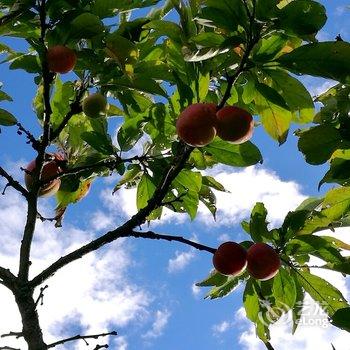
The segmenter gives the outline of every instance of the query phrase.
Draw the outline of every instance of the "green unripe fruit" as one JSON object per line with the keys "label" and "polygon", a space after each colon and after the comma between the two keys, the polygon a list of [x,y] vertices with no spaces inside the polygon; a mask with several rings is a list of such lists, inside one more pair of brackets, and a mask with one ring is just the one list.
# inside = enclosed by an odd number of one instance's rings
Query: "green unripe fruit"
{"label": "green unripe fruit", "polygon": [[99,93],[95,93],[90,95],[84,99],[82,105],[82,109],[86,116],[90,118],[98,118],[102,116],[105,112],[107,107],[107,101],[106,97]]}

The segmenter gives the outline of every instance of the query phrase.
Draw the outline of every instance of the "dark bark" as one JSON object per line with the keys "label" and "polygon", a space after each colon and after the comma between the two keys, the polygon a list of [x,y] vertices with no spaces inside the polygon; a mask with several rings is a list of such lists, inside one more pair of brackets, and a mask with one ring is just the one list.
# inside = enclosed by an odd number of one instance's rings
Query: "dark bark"
{"label": "dark bark", "polygon": [[47,344],[44,343],[42,331],[39,324],[39,316],[36,309],[36,305],[33,296],[33,290],[22,289],[15,291],[15,298],[21,315],[23,328],[22,330],[22,334],[24,338],[28,345],[28,350],[47,350]]}

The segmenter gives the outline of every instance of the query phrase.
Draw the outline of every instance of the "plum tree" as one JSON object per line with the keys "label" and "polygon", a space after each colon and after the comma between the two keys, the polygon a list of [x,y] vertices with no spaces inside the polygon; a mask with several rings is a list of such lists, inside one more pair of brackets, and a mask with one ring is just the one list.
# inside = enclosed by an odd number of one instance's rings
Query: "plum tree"
{"label": "plum tree", "polygon": [[98,93],[95,93],[88,96],[83,100],[82,107],[83,111],[86,115],[87,116],[91,118],[97,118],[102,116],[106,110],[107,106],[107,99],[102,94]]}
{"label": "plum tree", "polygon": [[[56,159],[49,161],[44,163],[40,180],[44,182],[48,181],[48,180],[61,172],[61,169],[57,163]],[[61,179],[54,179],[41,187],[39,191],[39,196],[43,197],[47,197],[52,196],[57,193],[60,187],[61,183]],[[36,160],[34,159],[27,165],[25,174],[24,178],[27,189],[31,191],[34,182],[33,177],[31,174],[36,168]]]}
{"label": "plum tree", "polygon": [[275,250],[270,246],[264,243],[256,243],[249,248],[247,252],[247,269],[251,276],[256,279],[264,281],[272,278],[278,273],[281,263],[279,256]]}
{"label": "plum tree", "polygon": [[65,46],[61,45],[55,45],[57,46],[50,47],[47,52],[47,59],[49,70],[53,72],[62,74],[67,73],[72,70],[75,66],[77,58],[75,51]]}
{"label": "plum tree", "polygon": [[245,269],[247,265],[247,252],[241,245],[233,241],[229,241],[225,242],[218,247],[213,256],[213,264],[216,270],[221,273],[225,275],[231,275],[236,276],[242,273]]}
{"label": "plum tree", "polygon": [[217,119],[217,135],[222,139],[233,143],[238,144],[248,141],[252,136],[254,128],[254,122],[251,114],[245,110],[241,108],[234,106],[225,106],[216,113]]}
{"label": "plum tree", "polygon": [[[85,336],[65,337],[50,344],[46,332],[52,327],[38,318],[46,311],[41,306],[46,282],[59,271],[101,249],[114,249],[112,241],[131,238],[173,241],[210,254],[216,270],[196,285],[212,288],[206,295],[212,300],[230,294],[239,285],[244,288],[242,305],[267,348],[271,350],[269,327],[284,313],[290,311],[296,316],[303,308],[305,293],[321,305],[334,326],[349,330],[350,305],[338,289],[308,269],[311,256],[316,256],[323,261],[317,267],[349,275],[349,262],[346,258],[346,242],[313,233],[350,225],[349,142],[350,43],[338,35],[334,41],[318,42],[315,38],[327,19],[325,8],[333,1],[249,0],[223,1],[98,1],[6,0],[0,4],[1,50],[0,133],[0,193],[7,195],[9,186],[19,193],[27,209],[11,228],[11,217],[0,220],[1,239],[13,240],[11,255],[18,260],[15,265],[0,253],[0,288],[7,288],[14,297],[23,323],[16,326],[9,341],[28,343],[3,346],[7,333],[0,337],[0,348],[38,350],[48,350]],[[258,171],[270,171],[260,165],[272,149],[262,136],[264,131],[281,146],[289,138],[298,137],[298,147],[309,164],[328,164],[329,170],[318,183],[334,183],[337,187],[325,190],[318,198],[309,198],[277,225],[267,222],[268,213],[263,203],[257,203],[242,225],[248,239],[242,243],[227,242],[218,247],[216,237],[199,232],[195,240],[187,239],[183,231],[202,231],[201,220],[188,230],[190,223],[182,219],[185,214],[193,221],[199,214],[210,230],[206,209],[219,224],[231,223],[233,227],[225,227],[235,241],[236,224],[248,214],[254,191],[265,192],[266,180],[247,183],[244,170],[237,176],[237,168],[253,167]],[[31,251],[41,226],[48,234],[39,236],[40,241],[49,244],[56,236],[49,227],[64,227],[64,213],[86,195],[93,181],[99,182],[84,215],[79,207],[67,217],[89,234],[81,245],[78,235],[69,235],[61,248],[70,246],[69,252],[61,249],[46,259],[49,265],[41,269],[40,255]],[[83,223],[80,219],[101,209],[93,196],[103,190],[103,199],[111,187],[118,198],[108,210],[104,225],[95,225],[96,217]],[[331,80],[332,88],[313,98],[303,83],[312,78],[299,79],[302,74]],[[5,168],[29,152],[35,152],[24,179],[29,192],[16,177],[16,169]],[[182,235],[152,232],[154,219],[169,224],[167,209],[181,216],[181,224],[162,226],[161,230],[181,231]],[[37,204],[37,195],[48,196],[56,193],[54,215],[41,215],[42,206]],[[129,256],[134,260],[153,255],[154,249],[133,242],[135,255]],[[302,157],[293,158],[291,148],[297,143],[291,140],[284,152],[292,158],[275,157],[295,164],[302,175]],[[149,274],[153,289],[168,283],[163,275]],[[254,127],[252,114],[261,127],[256,139],[263,149],[250,142]],[[243,197],[225,195],[231,183],[245,191]],[[53,147],[63,153],[68,161],[46,156]],[[123,276],[118,274],[115,293],[124,293]],[[136,207],[129,210],[122,202],[125,191]],[[99,269],[108,280],[114,281],[114,269]],[[282,209],[295,202],[280,192]],[[0,208],[6,212],[17,202],[3,200]],[[128,271],[128,284],[139,283],[138,275]],[[53,285],[60,289],[69,287],[69,281],[63,280]],[[90,344],[90,348],[114,347],[108,338],[105,345]],[[88,339],[117,334],[103,330],[103,334],[84,337]],[[136,339],[131,348],[142,347],[144,339]],[[41,181],[37,180],[38,164],[43,165]],[[28,150],[14,140],[23,137]],[[232,211],[230,198],[239,200]],[[216,247],[200,244],[203,238]],[[330,35],[336,35],[334,26],[329,25]],[[117,115],[118,119],[100,117],[108,112],[108,116]],[[293,320],[293,332],[298,324],[298,317]],[[137,324],[135,329],[145,331],[143,325]],[[0,322],[6,325],[6,311]],[[289,132],[291,122],[296,133]],[[64,176],[55,176],[62,169]],[[108,182],[98,179],[109,176]],[[279,310],[272,317],[270,310]],[[123,328],[117,333],[126,336]]]}
{"label": "plum tree", "polygon": [[214,138],[216,134],[216,105],[211,103],[197,103],[189,106],[184,110],[183,110],[178,119],[176,124],[176,128],[178,136],[186,143],[191,146],[195,147],[199,147],[204,146],[210,143]]}

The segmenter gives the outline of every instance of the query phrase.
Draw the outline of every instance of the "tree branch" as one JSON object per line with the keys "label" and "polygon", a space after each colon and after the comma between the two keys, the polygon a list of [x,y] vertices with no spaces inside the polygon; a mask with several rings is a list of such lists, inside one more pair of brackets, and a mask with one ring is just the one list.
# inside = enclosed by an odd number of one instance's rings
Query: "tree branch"
{"label": "tree branch", "polygon": [[180,148],[177,156],[174,157],[173,161],[169,166],[153,195],[146,206],[138,211],[138,212],[122,225],[114,230],[110,231],[96,239],[59,259],[43,271],[32,280],[30,284],[33,287],[37,286],[64,266],[78,259],[91,252],[96,250],[102,246],[115,240],[121,237],[127,237],[132,233],[134,228],[142,225],[153,210],[160,206],[169,189],[172,182],[183,168],[191,153],[194,148],[181,143],[179,143]]}
{"label": "tree branch", "polygon": [[113,331],[112,332],[104,333],[93,335],[78,335],[68,338],[52,343],[47,345],[48,350],[49,349],[68,342],[78,340],[84,340],[87,345],[88,345],[88,341],[87,343],[86,339],[97,339],[101,337],[104,337],[112,335],[113,336],[117,336],[117,332]]}
{"label": "tree branch", "polygon": [[142,238],[158,240],[176,241],[194,247],[194,248],[202,251],[206,251],[213,254],[215,253],[216,249],[187,239],[181,236],[168,235],[162,234],[158,234],[154,232],[150,231],[145,232],[133,231],[127,236],[129,237]]}
{"label": "tree branch", "polygon": [[82,112],[81,101],[83,95],[86,89],[85,84],[82,82],[80,87],[76,95],[75,99],[70,105],[70,109],[69,111],[63,119],[61,123],[57,128],[57,129],[52,131],[50,137],[50,141],[52,141],[56,139],[60,134],[69,121],[74,115],[79,113]]}
{"label": "tree branch", "polygon": [[0,266],[0,277],[2,280],[2,284],[4,285],[11,290],[13,290],[15,286],[16,281],[16,277],[10,270]]}
{"label": "tree branch", "polygon": [[227,86],[224,94],[221,101],[217,107],[217,111],[224,107],[225,104],[230,97],[232,88],[235,83],[243,71],[245,71],[248,62],[249,56],[256,43],[259,41],[259,37],[253,35],[253,28],[255,13],[255,1],[253,4],[253,11],[251,14],[245,1],[243,1],[250,21],[249,29],[247,33],[247,46],[242,58],[238,67],[232,76],[227,76]]}
{"label": "tree branch", "polygon": [[[4,177],[8,182],[9,183],[5,186],[10,186],[17,190],[19,192],[27,199],[28,199],[28,191],[17,181],[1,167],[0,168],[0,176]],[[5,188],[3,194],[5,193],[6,187]]]}
{"label": "tree branch", "polygon": [[21,337],[23,337],[23,333],[21,332],[12,332],[11,330],[11,332],[4,334],[1,335],[1,338],[9,337],[13,337],[12,336],[17,338],[17,339]]}
{"label": "tree branch", "polygon": [[0,350],[22,350],[20,349],[7,346],[2,346],[1,348],[0,346]]}
{"label": "tree branch", "polygon": [[27,199],[28,205],[27,218],[20,250],[20,258],[18,278],[23,282],[28,281],[28,277],[30,264],[30,253],[35,227],[37,215],[37,199],[40,186],[40,179],[44,162],[46,149],[50,142],[50,120],[52,112],[50,101],[50,87],[55,76],[49,70],[46,54],[47,51],[45,43],[45,38],[47,26],[46,23],[46,0],[41,0],[39,10],[40,25],[41,31],[40,38],[40,42],[44,50],[44,53],[41,58],[41,64],[43,80],[44,117],[43,130],[43,135],[38,150],[38,154],[36,160],[36,169],[32,172],[33,182],[33,187],[31,191],[29,191]]}

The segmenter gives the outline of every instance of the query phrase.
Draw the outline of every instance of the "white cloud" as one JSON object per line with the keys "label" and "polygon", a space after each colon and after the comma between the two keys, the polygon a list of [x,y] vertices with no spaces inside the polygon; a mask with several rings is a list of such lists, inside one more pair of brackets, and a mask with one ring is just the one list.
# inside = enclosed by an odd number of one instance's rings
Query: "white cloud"
{"label": "white cloud", "polygon": [[143,338],[147,339],[156,338],[162,335],[171,315],[169,311],[165,309],[166,310],[157,310],[156,314],[155,315],[155,320],[153,324],[151,329],[143,335]]}
{"label": "white cloud", "polygon": [[99,210],[93,213],[90,221],[91,225],[92,228],[96,230],[105,230],[112,227],[113,223],[113,217],[112,219],[111,215],[108,215],[104,212]]}
{"label": "white cloud", "polygon": [[194,259],[196,255],[194,250],[192,249],[186,252],[182,252],[176,251],[175,253],[175,257],[168,260],[168,272],[172,273],[181,271],[182,270]]}
{"label": "white cloud", "polygon": [[301,194],[301,190],[299,185],[292,181],[284,181],[277,176],[274,172],[256,166],[252,166],[240,171],[233,172],[228,170],[223,169],[215,170],[214,174],[217,181],[223,184],[226,189],[229,193],[220,192],[216,191],[217,203],[217,218],[216,223],[205,208],[200,207],[200,214],[199,218],[208,225],[233,225],[239,223],[242,219],[247,217],[256,202],[263,202],[268,210],[268,220],[273,224],[280,223],[288,212],[298,206],[306,197]]}
{"label": "white cloud", "polygon": [[213,325],[212,328],[213,333],[216,337],[217,336],[228,331],[231,326],[230,322],[226,321],[222,321],[221,323]]}
{"label": "white cloud", "polygon": [[119,336],[116,340],[115,342],[116,350],[127,350],[128,346],[128,344],[126,338],[122,336]]}
{"label": "white cloud", "polygon": [[[76,261],[60,270],[53,276],[45,282],[48,286],[44,293],[44,305],[38,307],[39,314],[45,339],[49,343],[65,337],[73,336],[78,332],[84,334],[94,334],[112,330],[116,330],[119,334],[123,334],[123,328],[134,322],[145,325],[149,322],[150,306],[153,300],[148,292],[131,281],[128,276],[128,269],[133,263],[128,245],[125,240],[119,240],[110,244],[107,249],[92,253]],[[63,255],[73,250],[82,244],[90,241],[93,237],[92,232],[84,231],[74,227],[66,222],[63,228],[55,229],[53,223],[37,221],[36,235],[32,247],[32,258],[31,273],[32,277]],[[18,256],[19,248],[26,210],[25,200],[15,192],[9,190],[6,195],[0,197],[0,265],[10,268],[12,272],[16,273],[18,268]],[[0,285],[0,305],[2,317],[0,317],[0,334],[21,330],[20,316],[12,294]],[[12,338],[0,339],[0,346],[6,345],[22,349],[26,348],[23,340]],[[60,348],[65,349],[87,349],[83,341],[75,343],[70,343]],[[120,350],[127,350],[127,342],[123,337],[117,341]],[[40,203],[41,210],[48,210],[47,203],[44,199]],[[98,340],[96,344],[106,343],[108,338]],[[90,346],[95,343],[91,339]]]}
{"label": "white cloud", "polygon": [[200,296],[202,292],[202,288],[197,286],[196,283],[193,283],[191,287],[192,293],[194,297],[198,297]]}

